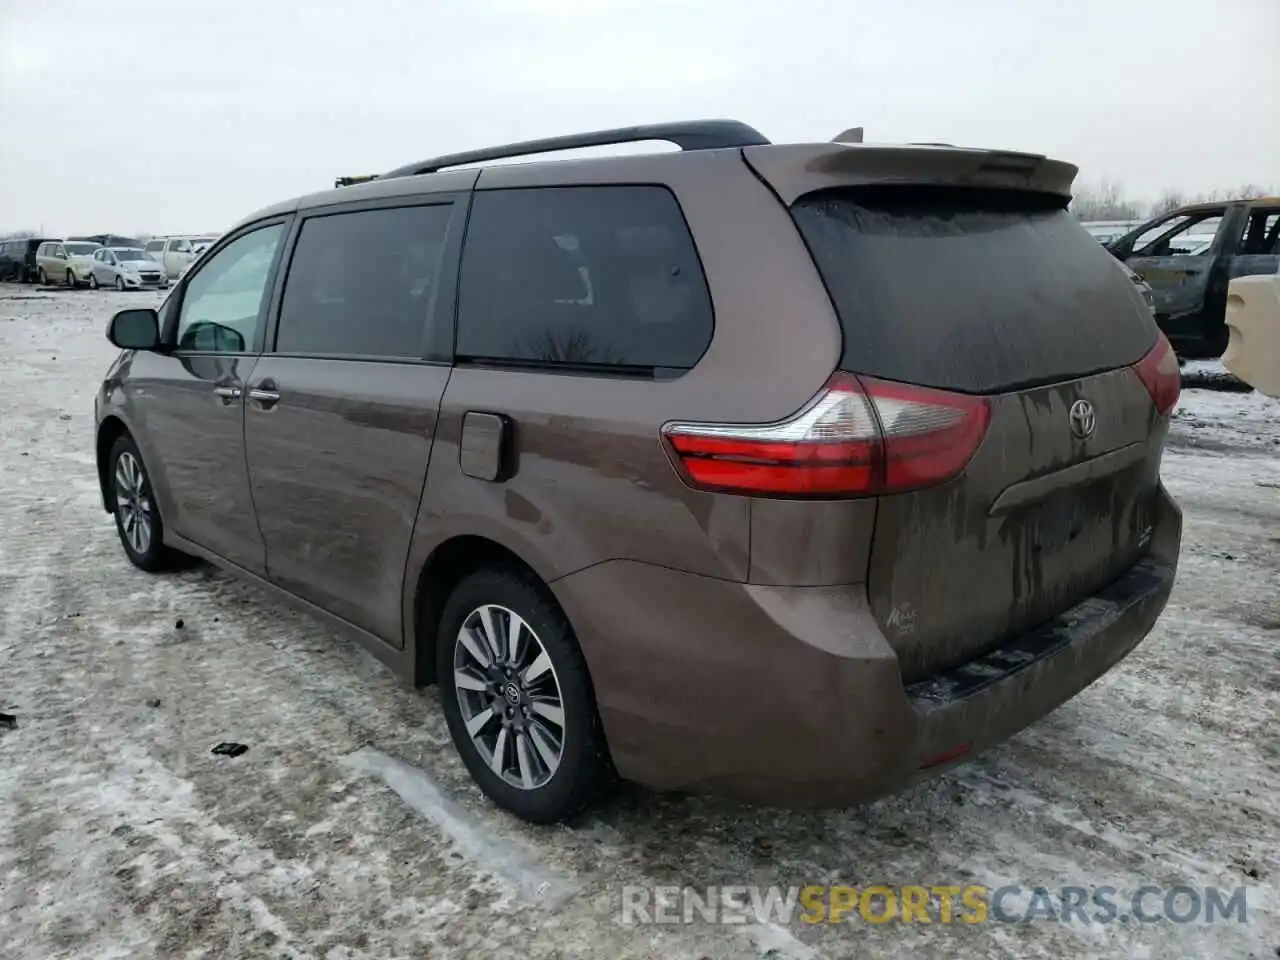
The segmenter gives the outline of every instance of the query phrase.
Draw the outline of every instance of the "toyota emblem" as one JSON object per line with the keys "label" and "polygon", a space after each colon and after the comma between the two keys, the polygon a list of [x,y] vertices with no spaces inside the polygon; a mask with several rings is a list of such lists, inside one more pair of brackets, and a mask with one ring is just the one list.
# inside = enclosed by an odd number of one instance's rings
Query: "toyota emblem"
{"label": "toyota emblem", "polygon": [[1093,405],[1089,400],[1080,399],[1074,402],[1069,409],[1069,421],[1071,430],[1074,436],[1082,441],[1093,435],[1096,425],[1096,417]]}

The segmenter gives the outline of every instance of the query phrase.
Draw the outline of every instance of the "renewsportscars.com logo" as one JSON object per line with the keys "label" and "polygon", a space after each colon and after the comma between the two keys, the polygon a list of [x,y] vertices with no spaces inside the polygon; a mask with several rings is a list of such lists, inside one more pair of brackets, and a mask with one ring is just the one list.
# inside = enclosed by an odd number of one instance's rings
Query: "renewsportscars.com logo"
{"label": "renewsportscars.com logo", "polygon": [[749,923],[808,924],[855,922],[884,923],[965,924],[1046,922],[1092,924],[1171,922],[1181,924],[1247,921],[1247,887],[1231,888],[1147,885],[1128,892],[1112,886],[1025,887],[1010,885],[995,888],[969,884],[962,885],[852,886],[809,885],[801,887],[730,885],[699,888],[684,886],[623,886],[620,919],[629,924]]}

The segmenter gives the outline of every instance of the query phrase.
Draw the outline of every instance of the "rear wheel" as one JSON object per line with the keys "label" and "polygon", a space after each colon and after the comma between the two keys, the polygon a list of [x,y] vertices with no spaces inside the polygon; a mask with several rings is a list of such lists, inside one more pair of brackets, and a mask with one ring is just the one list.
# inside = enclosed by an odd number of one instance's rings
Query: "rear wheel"
{"label": "rear wheel", "polygon": [[40,267],[38,271],[38,278],[40,286],[48,286],[49,284],[48,278],[44,268]]}
{"label": "rear wheel", "polygon": [[123,435],[115,441],[108,459],[108,475],[114,502],[114,512],[118,534],[126,556],[136,567],[149,572],[157,572],[173,565],[174,555],[163,543],[163,524],[155,504],[150,480],[137,447],[131,437]]}
{"label": "rear wheel", "polygon": [[484,568],[462,580],[443,608],[436,654],[441,701],[454,744],[473,778],[491,800],[526,821],[546,824],[569,819],[590,804],[610,778],[612,770],[585,662],[567,619],[541,585],[510,567]]}

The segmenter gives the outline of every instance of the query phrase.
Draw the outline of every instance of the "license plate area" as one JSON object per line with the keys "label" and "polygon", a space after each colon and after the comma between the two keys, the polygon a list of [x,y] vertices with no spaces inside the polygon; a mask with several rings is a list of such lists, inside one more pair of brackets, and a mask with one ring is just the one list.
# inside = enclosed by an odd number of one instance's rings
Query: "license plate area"
{"label": "license plate area", "polygon": [[1038,553],[1059,551],[1075,540],[1084,532],[1089,520],[1090,510],[1081,492],[1076,491],[1054,497],[1041,503],[1032,509],[1030,519],[1030,539],[1032,550]]}

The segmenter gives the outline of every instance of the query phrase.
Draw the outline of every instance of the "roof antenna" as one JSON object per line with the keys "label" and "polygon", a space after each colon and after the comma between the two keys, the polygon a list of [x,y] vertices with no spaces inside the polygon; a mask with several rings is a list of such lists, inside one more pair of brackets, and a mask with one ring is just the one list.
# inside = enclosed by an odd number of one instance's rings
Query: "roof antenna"
{"label": "roof antenna", "polygon": [[832,142],[839,143],[863,143],[863,138],[864,128],[860,126],[847,129],[835,137]]}

